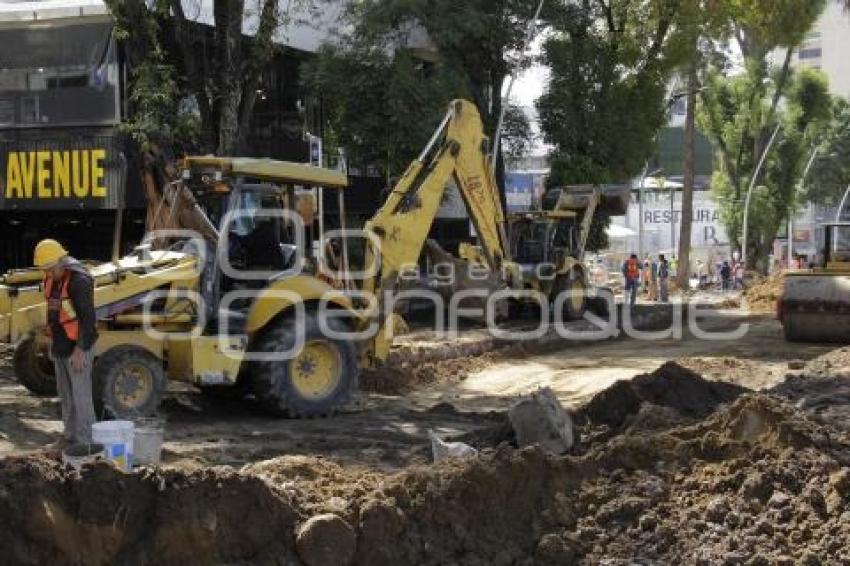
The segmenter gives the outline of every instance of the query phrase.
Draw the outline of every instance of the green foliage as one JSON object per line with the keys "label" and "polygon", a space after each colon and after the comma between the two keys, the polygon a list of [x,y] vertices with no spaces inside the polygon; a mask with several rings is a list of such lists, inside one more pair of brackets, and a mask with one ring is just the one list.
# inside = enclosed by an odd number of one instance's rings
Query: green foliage
{"label": "green foliage", "polygon": [[398,176],[420,151],[445,113],[450,99],[464,95],[462,80],[454,71],[444,66],[424,63],[404,50],[391,51],[360,46],[343,49],[327,46],[304,69],[304,80],[309,90],[321,93],[333,144],[345,147],[351,162],[361,164],[380,164],[385,173]]}
{"label": "green foliage", "polygon": [[[345,147],[353,162],[378,166],[388,177],[400,174],[426,143],[453,98],[465,97],[476,103],[488,132],[494,130],[501,103],[500,92],[511,65],[510,58],[521,45],[526,26],[537,4],[536,0],[476,0],[465,2],[449,0],[363,0],[350,4],[346,16],[350,31],[331,46],[324,47],[315,59],[305,64],[303,71],[307,88],[322,97],[333,142]],[[522,112],[508,112],[504,137],[508,151],[521,151],[530,134],[530,129]]]}
{"label": "green foliage", "polygon": [[[715,27],[708,61],[709,67],[703,81],[698,120],[702,129],[709,137],[715,150],[717,167],[712,177],[712,188],[721,205],[721,217],[733,248],[740,248],[744,202],[754,169],[776,125],[780,124],[779,137],[768,155],[765,166],[754,190],[749,215],[747,257],[751,264],[763,266],[778,230],[796,204],[799,179],[817,136],[828,120],[831,105],[825,80],[819,73],[804,71],[795,75],[790,65],[792,49],[798,46],[826,5],[826,0],[777,0],[768,7],[761,0],[715,0],[720,26]],[[731,61],[726,43],[732,37],[744,59],[742,69]],[[777,65],[769,55],[778,50],[786,57]]]}
{"label": "green foliage", "polygon": [[850,182],[850,103],[844,98],[835,98],[833,104],[833,115],[822,141],[819,157],[814,163],[804,188],[806,200],[828,205],[837,205],[840,201]]}
{"label": "green foliage", "polygon": [[796,205],[799,180],[810,153],[829,123],[831,102],[825,77],[819,71],[805,70],[790,75],[784,105],[774,110],[771,103],[776,93],[763,86],[751,70],[743,75],[726,77],[715,71],[710,77],[708,94],[703,99],[699,119],[715,145],[720,166],[712,177],[712,190],[720,203],[721,217],[734,248],[739,248],[746,190],[769,135],[778,124],[780,129],[777,139],[766,160],[760,177],[754,189],[749,211],[748,254],[754,261],[764,261],[780,228]]}
{"label": "green foliage", "polygon": [[[693,33],[682,18],[695,16],[695,11],[683,11],[685,3],[677,1],[640,1],[612,0],[608,2],[554,2],[547,13],[551,29],[544,47],[543,61],[550,67],[550,79],[545,92],[537,103],[545,140],[555,147],[552,157],[551,185],[623,182],[637,175],[654,152],[656,136],[666,121],[668,104],[667,85],[675,68],[683,63],[687,54],[685,32]],[[590,250],[607,247],[605,229],[611,223],[609,218],[596,218],[589,237]]]}
{"label": "green foliage", "polygon": [[130,82],[132,86],[128,90],[131,119],[122,123],[121,128],[145,151],[153,144],[170,146],[173,142],[173,126],[176,120],[179,96],[176,81],[174,66],[169,60],[160,40],[160,20],[168,11],[167,3],[161,0],[152,3],[148,7],[143,0],[106,0],[116,22],[113,32],[116,38],[127,46],[128,55],[132,63]]}

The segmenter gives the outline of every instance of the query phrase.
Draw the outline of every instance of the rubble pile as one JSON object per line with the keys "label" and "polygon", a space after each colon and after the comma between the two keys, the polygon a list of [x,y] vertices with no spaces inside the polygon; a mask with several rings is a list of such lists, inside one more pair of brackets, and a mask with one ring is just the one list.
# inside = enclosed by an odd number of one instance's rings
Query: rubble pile
{"label": "rubble pile", "polygon": [[784,285],[784,272],[778,272],[766,277],[754,278],[748,283],[746,288],[743,293],[743,306],[754,312],[775,312],[777,300],[782,296]]}

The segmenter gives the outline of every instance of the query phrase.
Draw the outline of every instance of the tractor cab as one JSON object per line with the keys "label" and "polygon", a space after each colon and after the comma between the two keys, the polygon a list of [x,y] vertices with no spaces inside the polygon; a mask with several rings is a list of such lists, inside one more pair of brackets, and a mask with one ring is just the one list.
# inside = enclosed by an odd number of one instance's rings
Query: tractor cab
{"label": "tractor cab", "polygon": [[850,271],[850,221],[823,224],[824,232],[824,243],[822,255],[822,260],[818,266],[828,270]]}
{"label": "tractor cab", "polygon": [[182,176],[204,214],[218,233],[217,252],[208,262],[213,261],[215,272],[221,276],[221,290],[262,287],[272,279],[300,273],[319,275],[325,266],[339,271],[343,262],[336,252],[340,246],[318,247],[324,239],[326,220],[323,216],[322,198],[324,189],[338,190],[340,216],[327,222],[334,227],[344,227],[342,189],[347,186],[347,178],[344,173],[303,164],[264,159],[240,158],[188,157],[182,161]]}

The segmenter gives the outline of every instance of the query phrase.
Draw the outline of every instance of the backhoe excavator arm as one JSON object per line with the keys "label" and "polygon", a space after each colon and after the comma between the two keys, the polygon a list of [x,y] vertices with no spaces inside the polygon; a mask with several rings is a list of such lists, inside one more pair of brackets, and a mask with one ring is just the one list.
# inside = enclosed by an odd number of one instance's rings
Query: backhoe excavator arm
{"label": "backhoe excavator arm", "polygon": [[412,162],[383,205],[366,225],[365,230],[371,237],[365,265],[372,266],[379,262],[374,276],[364,282],[363,290],[377,298],[381,331],[364,353],[368,366],[386,358],[391,340],[384,328],[386,314],[382,305],[384,291],[394,289],[400,274],[406,269],[416,265],[438,210],[449,180],[453,178],[461,194],[476,231],[489,268],[499,273],[508,258],[506,252],[505,219],[497,186],[489,166],[488,143],[478,111],[471,102],[456,99],[450,105],[448,113],[421,155]]}

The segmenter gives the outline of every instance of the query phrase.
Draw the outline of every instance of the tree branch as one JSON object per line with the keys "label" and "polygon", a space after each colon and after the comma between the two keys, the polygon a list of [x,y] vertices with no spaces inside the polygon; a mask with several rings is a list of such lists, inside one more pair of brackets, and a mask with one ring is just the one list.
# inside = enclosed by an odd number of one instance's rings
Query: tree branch
{"label": "tree branch", "polygon": [[181,0],[171,0],[171,7],[175,20],[173,27],[174,38],[180,49],[183,62],[189,81],[189,87],[194,93],[201,120],[202,134],[205,144],[210,146],[207,150],[212,148],[213,142],[209,135],[215,130],[213,122],[212,112],[204,78],[199,68],[195,50],[189,31],[189,25],[184,12]]}

